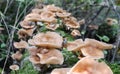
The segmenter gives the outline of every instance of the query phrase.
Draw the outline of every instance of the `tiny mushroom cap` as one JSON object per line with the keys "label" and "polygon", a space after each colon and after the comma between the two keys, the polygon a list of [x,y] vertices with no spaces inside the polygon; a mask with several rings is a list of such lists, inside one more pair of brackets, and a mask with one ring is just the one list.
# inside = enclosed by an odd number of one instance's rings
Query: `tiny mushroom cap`
{"label": "tiny mushroom cap", "polygon": [[102,50],[107,49],[112,49],[113,47],[113,45],[112,44],[108,44],[103,42],[98,41],[94,39],[92,39],[86,38],[84,42],[86,46],[93,46],[94,47]]}
{"label": "tiny mushroom cap", "polygon": [[24,21],[20,22],[20,26],[23,28],[27,29],[31,29],[35,27],[35,22],[28,21],[26,20],[22,20]]}
{"label": "tiny mushroom cap", "polygon": [[79,22],[76,21],[78,20],[72,19],[64,19],[64,22],[67,27],[74,28],[79,28],[80,26]]}
{"label": "tiny mushroom cap", "polygon": [[41,20],[41,21],[46,22],[56,22],[57,20],[55,18],[55,14],[53,12],[49,11],[45,11],[40,14]]}
{"label": "tiny mushroom cap", "polygon": [[40,58],[40,63],[43,64],[61,64],[59,65],[63,64],[64,60],[64,58],[62,54],[59,50],[55,49],[53,49],[49,50],[47,53],[41,54],[42,53],[37,53],[37,54]]}
{"label": "tiny mushroom cap", "polygon": [[89,57],[84,57],[86,58],[83,58],[74,65],[71,69],[68,74],[113,74],[110,68],[108,67],[110,66],[106,66],[108,65],[103,62],[99,62],[95,60],[94,59]]}
{"label": "tiny mushroom cap", "polygon": [[56,30],[59,26],[59,24],[52,24],[54,23],[51,24],[47,23],[46,28],[52,30]]}
{"label": "tiny mushroom cap", "polygon": [[116,24],[118,24],[118,21],[114,19],[110,18],[107,18],[106,21],[107,24],[111,26],[111,25]]}
{"label": "tiny mushroom cap", "polygon": [[33,10],[32,8],[32,13],[41,14],[43,11],[43,9],[35,8]]}
{"label": "tiny mushroom cap", "polygon": [[39,57],[35,55],[36,56],[31,56],[29,57],[29,61],[33,63],[34,64],[40,64],[40,58]]}
{"label": "tiny mushroom cap", "polygon": [[63,9],[62,9],[58,7],[53,4],[51,5],[44,6],[44,8],[43,9],[48,11],[57,12],[63,12]]}
{"label": "tiny mushroom cap", "polygon": [[23,54],[22,56],[21,52],[17,51],[14,55],[13,53],[11,57],[14,59],[19,61],[20,59],[21,61]]}
{"label": "tiny mushroom cap", "polygon": [[25,41],[21,40],[20,42],[14,42],[14,44],[13,44],[15,48],[19,48],[17,49],[22,48],[27,48],[28,47],[28,43]]}
{"label": "tiny mushroom cap", "polygon": [[84,43],[82,39],[78,39],[72,42],[68,42],[67,45],[67,50],[70,51],[79,51],[83,46],[84,48]]}
{"label": "tiny mushroom cap", "polygon": [[71,35],[75,37],[76,36],[81,36],[80,32],[79,31],[79,30],[74,29],[71,33]]}
{"label": "tiny mushroom cap", "polygon": [[79,21],[79,23],[80,25],[85,24],[85,19],[83,19]]}
{"label": "tiny mushroom cap", "polygon": [[[34,45],[42,47],[55,48],[61,48],[62,46],[63,39],[58,33],[54,32],[49,32],[49,31],[45,33],[38,33],[37,35],[33,36],[33,39],[30,39],[34,41],[29,41],[27,42],[33,42]],[[29,43],[31,44],[33,43]]]}
{"label": "tiny mushroom cap", "polygon": [[35,22],[37,21],[41,21],[41,17],[40,14],[32,13],[31,13],[27,15],[24,20]]}
{"label": "tiny mushroom cap", "polygon": [[17,65],[12,65],[8,67],[12,70],[19,70],[19,66]]}
{"label": "tiny mushroom cap", "polygon": [[53,74],[67,74],[67,71],[68,73],[71,68],[57,68],[55,69],[50,73]]}
{"label": "tiny mushroom cap", "polygon": [[71,15],[72,14],[65,11],[61,13],[59,12],[57,12],[56,15],[61,18],[65,18]]}
{"label": "tiny mushroom cap", "polygon": [[97,59],[104,58],[104,54],[103,51],[94,47],[88,46],[81,48],[81,51],[83,55],[91,58]]}

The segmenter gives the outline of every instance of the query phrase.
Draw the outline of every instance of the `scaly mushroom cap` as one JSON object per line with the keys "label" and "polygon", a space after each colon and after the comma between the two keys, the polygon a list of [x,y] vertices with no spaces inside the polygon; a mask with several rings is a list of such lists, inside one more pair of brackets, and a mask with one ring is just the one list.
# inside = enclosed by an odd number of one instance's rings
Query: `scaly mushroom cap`
{"label": "scaly mushroom cap", "polygon": [[53,12],[49,11],[45,11],[40,14],[41,20],[41,21],[46,22],[56,22],[57,20],[55,18],[55,14]]}
{"label": "scaly mushroom cap", "polygon": [[111,44],[109,44],[95,40],[96,39],[92,39],[86,38],[84,43],[85,43],[86,46],[93,46],[94,47],[102,50],[107,49],[112,49],[113,47],[113,45]]}
{"label": "scaly mushroom cap", "polygon": [[18,60],[18,61],[22,59],[22,55],[18,50],[16,53],[12,54],[12,56],[11,57],[16,60]]}
{"label": "scaly mushroom cap", "polygon": [[23,28],[27,29],[31,29],[35,27],[35,23],[30,21],[22,20],[24,21],[20,22],[20,26]]}
{"label": "scaly mushroom cap", "polygon": [[17,65],[11,65],[9,68],[12,70],[19,70],[19,66]]}
{"label": "scaly mushroom cap", "polygon": [[104,54],[103,51],[94,47],[88,46],[81,48],[81,51],[84,56],[90,57],[96,59],[104,58]]}
{"label": "scaly mushroom cap", "polygon": [[113,74],[110,68],[103,62],[99,62],[94,60],[93,58],[92,58],[87,57],[83,58],[74,65],[68,74]]}
{"label": "scaly mushroom cap", "polygon": [[56,48],[61,48],[62,46],[63,38],[58,34],[54,32],[48,32],[44,33],[40,33],[34,36],[32,40],[31,38],[31,41],[27,40],[29,41],[27,42],[34,42],[29,44],[32,44],[34,43],[34,45],[43,47]]}
{"label": "scaly mushroom cap", "polygon": [[45,5],[43,9],[48,11],[57,12],[63,12],[63,9],[60,8],[54,5],[47,5],[46,7]]}
{"label": "scaly mushroom cap", "polygon": [[72,42],[68,42],[67,45],[67,50],[70,51],[79,51],[84,45],[84,43],[82,39],[78,39]]}
{"label": "scaly mushroom cap", "polygon": [[57,68],[55,69],[50,73],[53,74],[67,74],[67,71],[68,73],[71,68]]}
{"label": "scaly mushroom cap", "polygon": [[29,61],[33,63],[34,64],[40,64],[40,58],[37,56],[30,56],[29,59]]}
{"label": "scaly mushroom cap", "polygon": [[59,26],[59,24],[53,24],[55,23],[51,24],[47,23],[46,28],[52,30],[56,30]]}
{"label": "scaly mushroom cap", "polygon": [[28,43],[25,41],[21,40],[20,42],[14,42],[14,44],[13,44],[15,48],[19,48],[17,49],[23,48],[27,48],[28,47]]}
{"label": "scaly mushroom cap", "polygon": [[43,64],[63,64],[64,60],[64,58],[62,54],[59,50],[56,49],[52,49],[50,50],[46,53],[42,54],[41,53],[37,53],[37,54],[40,58],[40,63]]}
{"label": "scaly mushroom cap", "polygon": [[34,8],[33,10],[32,8],[32,13],[41,14],[43,11],[43,9]]}
{"label": "scaly mushroom cap", "polygon": [[74,29],[71,33],[71,35],[75,37],[76,36],[81,36],[80,32],[78,31],[80,30],[76,30]]}
{"label": "scaly mushroom cap", "polygon": [[63,20],[66,26],[72,28],[79,28],[80,26],[81,25],[77,22],[78,21],[72,18],[66,18]]}
{"label": "scaly mushroom cap", "polygon": [[56,15],[61,18],[65,18],[71,15],[72,14],[65,11],[61,13],[59,12],[57,12]]}
{"label": "scaly mushroom cap", "polygon": [[35,22],[37,21],[41,21],[41,17],[40,14],[32,13],[31,13],[27,15],[24,20]]}
{"label": "scaly mushroom cap", "polygon": [[20,38],[26,38],[28,36],[32,36],[35,29],[36,28],[31,28],[33,29],[20,29],[18,32],[19,39]]}

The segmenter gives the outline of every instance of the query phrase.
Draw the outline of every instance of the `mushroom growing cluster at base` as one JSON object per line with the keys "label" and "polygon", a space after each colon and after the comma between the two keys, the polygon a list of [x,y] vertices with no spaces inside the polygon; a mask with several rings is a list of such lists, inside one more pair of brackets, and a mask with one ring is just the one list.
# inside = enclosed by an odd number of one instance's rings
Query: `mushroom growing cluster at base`
{"label": "mushroom growing cluster at base", "polygon": [[[113,74],[110,68],[103,62],[99,62],[97,61],[101,58],[104,58],[104,55],[103,50],[106,49],[112,49],[113,47],[113,45],[98,41],[94,39],[87,38],[83,41],[82,39],[77,39],[71,42],[65,42],[66,36],[62,36],[60,32],[59,34],[59,29],[61,32],[64,31],[64,30],[68,32],[69,30],[69,33],[64,33],[70,35],[73,37],[73,38],[77,36],[81,36],[79,29],[81,25],[85,23],[85,20],[83,20],[79,21],[68,12],[54,5],[45,5],[47,6],[43,6],[43,8],[34,8],[32,11],[32,12],[25,16],[24,20],[21,23],[20,21],[20,25],[22,28],[18,30],[17,35],[18,33],[18,39],[20,39],[20,41],[18,42],[14,42],[14,47],[18,49],[11,57],[15,60],[19,61],[19,63],[22,59],[23,54],[23,50],[25,50],[25,52],[29,52],[29,60],[37,70],[41,71],[41,69],[44,65],[45,66],[49,67],[49,65],[63,65],[64,63],[65,58],[64,57],[61,49],[66,48],[68,51],[73,52],[80,52],[81,54],[77,57],[81,59],[71,68],[59,68],[55,69],[50,73],[53,74],[103,74]],[[13,66],[9,67],[12,68],[12,67]],[[100,66],[99,67],[99,68],[96,67]],[[67,27],[67,31],[66,29]]]}

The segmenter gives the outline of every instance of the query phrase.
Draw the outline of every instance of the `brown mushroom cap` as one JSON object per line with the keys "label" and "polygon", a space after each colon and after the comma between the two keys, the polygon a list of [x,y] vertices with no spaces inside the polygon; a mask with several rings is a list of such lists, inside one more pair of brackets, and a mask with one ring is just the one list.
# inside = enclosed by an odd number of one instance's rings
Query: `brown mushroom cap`
{"label": "brown mushroom cap", "polygon": [[88,46],[81,48],[81,51],[84,56],[90,57],[96,59],[104,58],[104,54],[103,51],[98,49],[94,47]]}
{"label": "brown mushroom cap", "polygon": [[17,65],[11,65],[9,68],[12,70],[19,70],[19,66]]}
{"label": "brown mushroom cap", "polygon": [[41,20],[41,21],[46,22],[56,22],[57,20],[55,18],[55,14],[53,12],[49,11],[45,11],[40,14]]}
{"label": "brown mushroom cap", "polygon": [[59,12],[57,12],[56,15],[61,18],[65,18],[71,15],[71,13],[68,13],[65,11],[61,13]]}
{"label": "brown mushroom cap", "polygon": [[52,30],[56,30],[59,26],[59,24],[50,23],[52,24],[47,23],[46,28]]}
{"label": "brown mushroom cap", "polygon": [[24,20],[35,22],[36,21],[41,21],[41,17],[40,14],[32,13],[31,13],[27,15]]}
{"label": "brown mushroom cap", "polygon": [[74,65],[68,74],[113,74],[110,68],[103,62],[99,62],[94,60],[93,58],[92,58],[87,57],[83,58]]}
{"label": "brown mushroom cap", "polygon": [[92,46],[99,49],[103,50],[104,49],[112,49],[113,47],[113,45],[112,44],[108,44],[103,42],[98,41],[94,39],[92,39],[86,38],[84,43],[86,44],[84,45]]}
{"label": "brown mushroom cap", "polygon": [[29,61],[33,63],[34,64],[40,64],[40,58],[37,56],[30,56],[29,59]]}
{"label": "brown mushroom cap", "polygon": [[67,45],[67,50],[70,51],[79,51],[84,45],[84,43],[82,39],[78,39],[72,42],[68,42]]}
{"label": "brown mushroom cap", "polygon": [[18,60],[18,61],[22,59],[22,55],[21,52],[17,51],[14,55],[13,53],[11,57],[16,60]]}
{"label": "brown mushroom cap", "polygon": [[37,54],[40,58],[40,63],[43,64],[63,64],[64,58],[62,54],[59,50],[55,49],[52,49],[50,50],[46,53],[45,54],[37,53]]}
{"label": "brown mushroom cap", "polygon": [[76,36],[81,36],[80,32],[79,31],[74,29],[71,33],[71,35],[75,37]]}
{"label": "brown mushroom cap", "polygon": [[41,14],[43,11],[43,9],[34,8],[33,10],[32,8],[32,13]]}
{"label": "brown mushroom cap", "polygon": [[30,21],[24,20],[21,22],[20,23],[21,27],[25,28],[26,29],[31,29],[35,27],[35,23]]}
{"label": "brown mushroom cap", "polygon": [[33,56],[37,55],[37,52],[38,48],[34,46],[29,47],[27,48],[29,52],[30,55]]}
{"label": "brown mushroom cap", "polygon": [[14,42],[14,44],[13,44],[15,48],[19,48],[17,49],[22,48],[27,48],[28,47],[28,43],[25,41],[21,40],[20,42]]}
{"label": "brown mushroom cap", "polygon": [[47,5],[46,7],[45,5],[43,9],[48,11],[57,12],[63,12],[63,9],[60,8],[54,5]]}
{"label": "brown mushroom cap", "polygon": [[55,69],[50,73],[53,74],[67,74],[67,71],[68,73],[71,68],[57,68]]}
{"label": "brown mushroom cap", "polygon": [[[34,38],[30,40],[33,40],[31,41],[28,40],[28,42],[32,42],[34,43],[34,45],[43,47],[56,48],[61,48],[62,46],[63,38],[58,34],[54,32],[48,32],[44,33],[40,33],[32,37]],[[29,43],[31,44],[33,43]]]}

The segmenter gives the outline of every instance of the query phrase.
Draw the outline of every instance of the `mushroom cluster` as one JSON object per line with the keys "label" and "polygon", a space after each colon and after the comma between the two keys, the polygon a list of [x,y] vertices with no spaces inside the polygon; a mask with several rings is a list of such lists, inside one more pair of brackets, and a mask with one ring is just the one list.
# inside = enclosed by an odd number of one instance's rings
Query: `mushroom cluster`
{"label": "mushroom cluster", "polygon": [[[76,52],[77,51],[81,52],[85,57],[84,58],[79,55],[78,58],[79,56],[81,60],[76,63],[72,68],[68,68],[54,69],[51,74],[102,74],[100,73],[107,74],[112,74],[112,72],[108,66],[104,63],[103,62],[101,63],[98,62],[98,59],[103,58],[104,58],[103,50],[106,49],[110,49],[114,46],[113,45],[105,43],[92,39],[86,38],[84,42],[82,39],[78,39],[72,42],[67,42],[67,44],[64,44],[64,40],[62,36],[58,33],[55,31],[60,27],[62,22],[62,28],[66,27],[64,28],[70,29],[71,33],[70,33],[73,37],[81,35],[78,29],[80,28],[81,24],[82,24],[86,21],[84,20],[79,21],[70,14],[72,13],[69,13],[66,11],[54,5],[47,5],[40,8],[34,8],[32,11],[32,12],[25,16],[24,20],[21,23],[20,21],[20,25],[22,28],[18,30],[17,35],[18,33],[18,37],[20,40],[20,42],[14,42],[13,46],[19,50],[13,54],[12,55],[11,57],[15,60],[20,61],[22,58],[22,53],[23,49],[27,49],[25,50],[29,52],[29,60],[34,66],[40,68],[37,70],[41,71],[40,67],[45,65],[56,64],[62,65],[64,61],[64,58],[62,53],[60,49],[66,47],[68,51]],[[48,30],[44,32],[41,31],[42,27],[44,27]],[[97,66],[101,66],[97,69],[96,68]]]}

